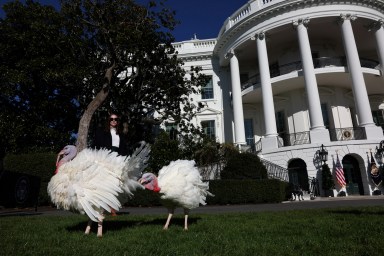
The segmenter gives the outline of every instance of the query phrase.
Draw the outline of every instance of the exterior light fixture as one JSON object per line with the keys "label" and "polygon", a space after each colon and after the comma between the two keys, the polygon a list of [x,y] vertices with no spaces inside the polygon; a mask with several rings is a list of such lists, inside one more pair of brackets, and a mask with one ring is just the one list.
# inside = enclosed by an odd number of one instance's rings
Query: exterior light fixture
{"label": "exterior light fixture", "polygon": [[384,140],[380,142],[379,147],[380,148],[376,147],[376,151],[379,156],[382,156],[384,153]]}
{"label": "exterior light fixture", "polygon": [[325,148],[323,144],[321,146],[321,150],[320,148],[319,153],[320,160],[324,162],[324,165],[325,163],[328,159],[328,152]]}

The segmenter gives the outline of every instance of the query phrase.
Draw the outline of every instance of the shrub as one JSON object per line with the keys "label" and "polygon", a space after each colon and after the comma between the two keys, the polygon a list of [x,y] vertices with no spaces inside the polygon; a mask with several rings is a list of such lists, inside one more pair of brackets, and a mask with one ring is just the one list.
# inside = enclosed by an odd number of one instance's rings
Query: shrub
{"label": "shrub", "polygon": [[161,194],[148,190],[142,190],[140,189],[135,192],[134,193],[133,197],[129,199],[127,203],[125,203],[125,206],[134,207],[142,207],[159,206],[161,205],[160,198]]}
{"label": "shrub", "polygon": [[264,180],[247,180],[213,180],[209,182],[210,191],[215,197],[207,197],[207,203],[210,205],[220,204],[218,205],[233,204],[263,203],[274,203],[283,201],[285,198],[285,192],[286,182],[279,181],[274,179]]}
{"label": "shrub", "polygon": [[40,185],[39,198],[39,205],[46,205],[50,203],[49,197],[47,193],[47,186],[55,170],[56,154],[52,153],[31,153],[29,154],[10,154],[5,157],[4,162],[4,169],[7,171],[23,173],[39,177],[41,181]]}
{"label": "shrub", "polygon": [[195,161],[198,166],[204,166],[212,164],[220,161],[220,153],[219,148],[220,150],[220,144],[213,141],[210,141],[204,144],[203,144],[201,148],[195,151],[194,156]]}
{"label": "shrub", "polygon": [[329,190],[333,189],[335,185],[334,183],[332,174],[331,174],[329,166],[325,163],[322,167],[322,189],[325,190]]}
{"label": "shrub", "polygon": [[267,179],[267,171],[265,167],[260,160],[258,156],[251,153],[240,153],[235,155],[231,158],[230,158],[221,173],[221,178],[224,179]]}
{"label": "shrub", "polygon": [[149,162],[148,167],[146,171],[149,171],[157,174],[160,169],[164,166],[168,165],[172,161],[176,160],[180,158],[179,142],[176,140],[172,140],[168,134],[164,130],[158,136],[155,141],[155,143],[151,146],[151,150]]}
{"label": "shrub", "polygon": [[[208,205],[244,204],[271,203],[277,203],[287,199],[285,193],[287,184],[288,183],[273,179],[267,180],[213,180],[209,181],[209,190],[214,196],[208,196],[206,200]],[[134,194],[134,196],[124,205],[132,207],[139,206],[141,207],[156,206],[162,205],[160,199],[161,194],[146,190],[137,190]]]}

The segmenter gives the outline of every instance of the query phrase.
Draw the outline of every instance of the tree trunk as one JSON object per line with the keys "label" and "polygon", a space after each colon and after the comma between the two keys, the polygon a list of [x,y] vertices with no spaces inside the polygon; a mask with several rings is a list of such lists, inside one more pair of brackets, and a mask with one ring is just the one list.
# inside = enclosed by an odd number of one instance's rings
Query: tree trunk
{"label": "tree trunk", "polygon": [[83,114],[81,118],[79,123],[78,136],[77,140],[76,145],[78,152],[82,151],[83,149],[87,147],[87,140],[89,127],[94,113],[98,108],[105,100],[109,93],[109,89],[115,66],[114,63],[111,67],[106,70],[105,77],[106,80],[102,88],[93,100],[89,104]]}

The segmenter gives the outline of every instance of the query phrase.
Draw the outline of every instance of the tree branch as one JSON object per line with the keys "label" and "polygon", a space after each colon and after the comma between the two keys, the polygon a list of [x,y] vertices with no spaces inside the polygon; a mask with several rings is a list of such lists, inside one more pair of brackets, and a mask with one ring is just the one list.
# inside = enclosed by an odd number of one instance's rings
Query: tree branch
{"label": "tree branch", "polygon": [[90,102],[82,116],[79,123],[78,136],[76,145],[79,152],[88,146],[87,142],[88,134],[89,127],[94,113],[105,100],[109,94],[109,90],[110,86],[113,76],[115,67],[117,66],[113,62],[112,66],[107,69],[105,73],[105,81],[102,88],[91,102]]}

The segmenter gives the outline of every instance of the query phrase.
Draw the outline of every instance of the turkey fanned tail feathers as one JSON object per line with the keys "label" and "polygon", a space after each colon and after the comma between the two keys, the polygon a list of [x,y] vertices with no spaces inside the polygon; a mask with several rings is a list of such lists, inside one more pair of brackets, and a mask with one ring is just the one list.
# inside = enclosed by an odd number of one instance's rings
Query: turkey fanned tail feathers
{"label": "turkey fanned tail feathers", "polygon": [[99,150],[87,149],[82,150],[74,159],[60,166],[57,174],[52,177],[48,185],[48,193],[52,201],[57,207],[57,208],[85,214],[92,220],[97,222],[103,219],[102,211],[110,212],[111,208],[118,210],[127,199],[127,195],[131,196],[134,191],[139,188],[143,188],[137,181],[138,178],[137,173],[141,172],[145,167],[149,153],[149,146],[145,144],[140,147],[140,151],[130,157],[126,157],[118,156],[117,153],[104,149]]}

